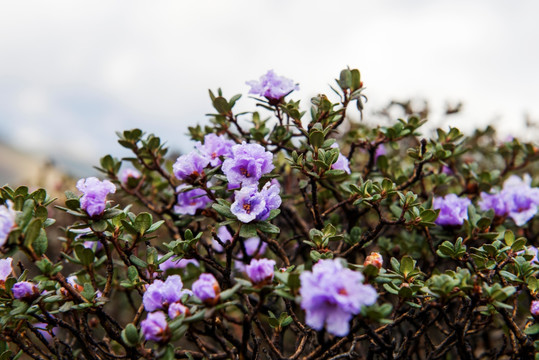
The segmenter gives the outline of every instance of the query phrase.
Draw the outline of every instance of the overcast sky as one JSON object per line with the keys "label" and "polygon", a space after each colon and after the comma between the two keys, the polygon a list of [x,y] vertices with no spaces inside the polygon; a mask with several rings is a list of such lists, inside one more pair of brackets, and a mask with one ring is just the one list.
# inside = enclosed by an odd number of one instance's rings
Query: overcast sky
{"label": "overcast sky", "polygon": [[[204,114],[211,111],[206,89],[221,87],[226,96],[249,91],[245,81],[255,79],[270,69],[299,83],[301,89],[296,96],[307,107],[310,96],[329,91],[329,86],[342,68],[348,66],[360,68],[369,99],[367,113],[393,99],[424,98],[430,101],[432,109],[441,111],[446,101],[464,101],[463,113],[451,119],[455,125],[469,127],[494,122],[505,134],[517,133],[522,127],[525,112],[539,120],[539,48],[539,1],[527,1],[333,1],[256,0],[243,1],[39,1],[7,1],[0,3],[0,137],[22,149],[55,156],[66,156],[93,165],[106,153],[123,154],[115,141],[115,131],[136,127],[161,135],[175,149],[190,150],[185,140],[186,127],[205,120]],[[240,107],[248,109],[254,102],[246,96],[240,102]]]}

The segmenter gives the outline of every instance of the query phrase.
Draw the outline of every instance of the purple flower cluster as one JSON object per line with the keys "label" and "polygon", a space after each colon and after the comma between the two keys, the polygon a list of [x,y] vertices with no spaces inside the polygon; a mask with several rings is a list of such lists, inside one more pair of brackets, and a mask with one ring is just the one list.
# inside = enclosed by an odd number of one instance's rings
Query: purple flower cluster
{"label": "purple flower cluster", "polygon": [[371,305],[375,303],[378,295],[372,286],[363,284],[364,277],[361,273],[344,268],[339,259],[333,260],[321,260],[313,266],[312,272],[306,271],[300,275],[301,286],[300,291],[301,299],[301,306],[306,312],[306,323],[314,329],[320,330],[325,326],[328,332],[337,336],[346,336],[349,331],[349,323],[353,316],[359,313],[362,306]]}
{"label": "purple flower cluster", "polygon": [[537,212],[539,204],[539,188],[531,187],[531,178],[527,173],[523,179],[514,175],[508,178],[504,183],[501,191],[494,194],[481,193],[481,199],[479,203],[480,208],[485,211],[492,209],[497,216],[507,216],[511,218],[517,226],[522,226],[535,216]]}
{"label": "purple flower cluster", "polygon": [[265,258],[260,260],[254,259],[251,260],[250,264],[245,267],[245,270],[248,276],[255,285],[260,285],[271,284],[274,276],[274,268],[276,263],[274,260],[266,259]]}
{"label": "purple flower cluster", "polygon": [[247,186],[256,186],[262,175],[269,173],[274,169],[272,153],[267,151],[260,144],[249,144],[245,143],[232,146],[232,157],[226,159],[223,163],[222,169],[230,184],[236,187],[240,185]]}
{"label": "purple flower cluster", "polygon": [[165,314],[161,310],[168,311],[169,318],[172,319],[182,314],[188,314],[188,308],[180,302],[182,298],[185,294],[192,295],[191,291],[186,289],[182,291],[183,283],[179,275],[172,275],[167,277],[166,281],[156,280],[146,288],[143,298],[143,303],[145,310],[149,313],[144,321],[141,322],[141,328],[146,340],[150,340],[163,343],[170,339],[170,333]]}
{"label": "purple flower cluster", "polygon": [[181,184],[176,189],[178,193],[177,199],[177,203],[174,208],[174,211],[179,214],[185,215],[186,214],[190,215],[194,215],[198,209],[204,209],[211,200],[207,195],[206,191],[200,188],[196,188],[189,190],[181,191],[189,186],[185,184]]}
{"label": "purple flower cluster", "polygon": [[266,183],[262,190],[258,192],[257,187],[247,186],[235,192],[235,200],[231,207],[231,211],[242,223],[248,223],[254,220],[263,221],[268,219],[271,210],[277,209],[281,205],[280,186],[277,181]]}
{"label": "purple flower cluster", "polygon": [[223,135],[207,134],[204,138],[204,144],[197,143],[196,150],[179,157],[173,167],[173,172],[176,177],[181,180],[193,180],[204,174],[204,169],[208,164],[215,167],[221,164],[221,157],[229,157],[233,154],[231,149],[235,142],[226,139]]}
{"label": "purple flower cluster", "polygon": [[0,205],[0,247],[4,245],[7,240],[9,234],[15,224],[15,218],[16,214],[12,207],[12,203],[8,200],[5,205]]}
{"label": "purple flower cluster", "polygon": [[293,80],[280,76],[276,75],[273,70],[269,70],[266,74],[260,77],[258,81],[254,80],[245,83],[251,87],[249,93],[265,97],[272,102],[278,102],[289,93],[295,90],[299,90],[298,84],[294,84]]}
{"label": "purple flower cluster", "polygon": [[165,282],[156,279],[152,284],[148,286],[143,296],[143,300],[144,308],[149,312],[153,312],[157,310],[168,308],[172,304],[180,301],[184,294],[191,294],[191,290],[182,290],[183,286],[183,283],[179,275],[170,275]]}
{"label": "purple flower cluster", "polygon": [[218,303],[220,296],[220,287],[217,281],[213,275],[209,273],[204,273],[200,275],[199,279],[192,284],[192,288],[193,292],[201,301],[210,306],[214,306]]}
{"label": "purple flower cluster", "polygon": [[12,267],[12,258],[9,257],[5,259],[0,259],[0,284],[2,284],[6,281],[7,277],[11,274],[13,270]]}
{"label": "purple flower cluster", "polygon": [[449,194],[444,197],[435,197],[433,200],[433,209],[440,209],[439,215],[435,222],[436,224],[441,225],[447,225],[454,226],[463,224],[464,220],[468,218],[467,211],[468,206],[471,205],[471,201],[467,198],[460,198],[454,194]]}
{"label": "purple flower cluster", "polygon": [[86,211],[89,216],[93,217],[102,214],[106,206],[106,198],[109,193],[115,193],[116,187],[108,180],[101,181],[95,177],[90,177],[85,179],[81,179],[77,182],[76,186],[79,191],[83,192],[83,195],[80,200],[81,208]]}
{"label": "purple flower cluster", "polygon": [[152,313],[148,314],[146,319],[141,322],[141,326],[142,332],[147,341],[148,340],[157,342],[164,343],[168,341],[170,337],[170,330],[164,313],[160,311]]}

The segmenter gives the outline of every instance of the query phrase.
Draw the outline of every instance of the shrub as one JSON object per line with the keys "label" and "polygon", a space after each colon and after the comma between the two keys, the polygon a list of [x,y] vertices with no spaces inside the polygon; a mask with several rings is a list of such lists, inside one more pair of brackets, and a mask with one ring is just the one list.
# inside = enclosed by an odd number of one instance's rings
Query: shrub
{"label": "shrub", "polygon": [[[299,101],[290,100],[299,85],[270,71],[258,81],[249,82],[258,111],[236,114],[234,108],[241,95],[225,98],[221,90],[209,93],[215,113],[210,115],[212,126],[189,128],[196,149],[175,159],[167,157],[168,149],[157,136],[135,129],[118,133],[120,145],[132,151],[132,158],[103,157],[98,168],[108,179],[102,181],[94,177],[79,180],[76,187],[82,194],[67,191],[63,200],[52,199],[43,188],[31,191],[25,186],[0,188],[0,237],[4,258],[0,262],[0,358],[79,359],[316,359],[499,358],[531,358],[539,343],[538,262],[537,258],[539,189],[534,186],[539,150],[532,144],[513,139],[501,143],[491,127],[465,136],[457,128],[439,129],[430,139],[419,132],[426,120],[411,114],[386,126],[373,127],[345,116],[351,105],[362,111],[366,100],[358,69],[344,69],[337,80],[337,102],[322,94],[313,98],[308,117]],[[50,215],[65,211],[70,221],[57,225]]]}

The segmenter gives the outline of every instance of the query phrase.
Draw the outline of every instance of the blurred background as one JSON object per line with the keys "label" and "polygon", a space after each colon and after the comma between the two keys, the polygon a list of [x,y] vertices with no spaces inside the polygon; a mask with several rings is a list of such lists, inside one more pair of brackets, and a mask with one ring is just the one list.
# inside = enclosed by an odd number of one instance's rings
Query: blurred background
{"label": "blurred background", "polygon": [[[221,87],[226,98],[238,93],[244,94],[238,105],[239,109],[253,109],[254,101],[246,96],[249,88],[244,81],[256,79],[270,69],[299,83],[301,89],[295,95],[307,110],[310,97],[321,92],[328,94],[340,70],[348,66],[360,69],[368,98],[364,121],[377,121],[375,112],[393,100],[429,101],[431,123],[457,126],[466,131],[492,123],[503,136],[521,136],[531,141],[538,133],[525,128],[525,124],[539,118],[539,70],[539,24],[536,19],[539,8],[538,1],[445,1],[421,0],[410,2],[394,0],[371,2],[353,0],[333,2],[309,0],[165,1],[154,2],[127,0],[82,2],[49,0],[44,1],[12,1],[0,3],[0,183],[26,181],[58,171],[78,177],[94,175],[99,158],[109,153],[118,157],[126,155],[116,141],[115,132],[136,127],[161,136],[175,152],[189,151],[192,146],[186,135],[187,127],[206,121],[205,114],[212,111],[207,90]],[[461,111],[446,120],[446,106],[457,107],[461,101]]]}

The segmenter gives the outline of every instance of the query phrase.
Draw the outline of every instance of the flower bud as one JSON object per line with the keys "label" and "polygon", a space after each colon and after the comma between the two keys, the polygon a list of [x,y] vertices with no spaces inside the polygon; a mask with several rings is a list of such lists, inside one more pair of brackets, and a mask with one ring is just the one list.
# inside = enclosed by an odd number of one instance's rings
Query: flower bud
{"label": "flower bud", "polygon": [[376,252],[371,252],[371,254],[367,256],[364,262],[364,266],[372,265],[378,269],[381,269],[383,264],[383,258],[380,253]]}
{"label": "flower bud", "polygon": [[252,259],[250,264],[246,266],[245,270],[247,274],[251,280],[255,285],[262,285],[271,284],[274,276],[274,270],[275,262],[274,260],[264,259],[256,260],[258,259]]}
{"label": "flower bud", "polygon": [[12,290],[13,295],[17,299],[26,300],[30,300],[37,296],[39,292],[35,284],[27,281],[22,281],[13,285]]}
{"label": "flower bud", "polygon": [[171,319],[173,319],[183,314],[188,315],[189,315],[189,309],[185,306],[179,302],[175,302],[170,305],[168,309],[168,314]]}
{"label": "flower bud", "polygon": [[157,312],[149,313],[146,319],[141,322],[141,326],[142,332],[146,340],[150,340],[161,343],[165,343],[169,340],[171,335],[166,318],[164,313],[160,311]]}
{"label": "flower bud", "polygon": [[204,273],[200,275],[198,280],[193,283],[192,287],[193,293],[207,305],[210,306],[215,306],[219,301],[220,293],[220,289],[219,285],[217,281],[213,275],[209,273]]}

